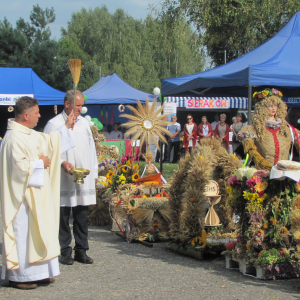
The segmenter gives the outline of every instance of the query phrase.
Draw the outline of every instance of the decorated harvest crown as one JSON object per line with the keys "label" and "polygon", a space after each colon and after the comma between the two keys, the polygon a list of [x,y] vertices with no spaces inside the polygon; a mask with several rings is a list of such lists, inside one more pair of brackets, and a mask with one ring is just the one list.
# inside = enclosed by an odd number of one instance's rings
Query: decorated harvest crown
{"label": "decorated harvest crown", "polygon": [[283,96],[281,92],[278,90],[273,88],[273,89],[266,88],[265,90],[259,92],[255,92],[253,95],[253,100],[256,102],[261,101],[266,98],[269,97],[273,96],[273,95],[277,96],[281,98]]}

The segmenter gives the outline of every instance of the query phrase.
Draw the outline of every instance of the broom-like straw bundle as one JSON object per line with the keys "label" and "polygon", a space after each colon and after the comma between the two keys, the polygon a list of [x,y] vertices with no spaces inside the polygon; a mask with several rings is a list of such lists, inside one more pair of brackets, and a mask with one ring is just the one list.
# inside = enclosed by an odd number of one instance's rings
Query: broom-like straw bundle
{"label": "broom-like straw bundle", "polygon": [[[74,94],[74,99],[73,110],[75,116],[75,104],[76,92],[76,88],[78,84],[80,78],[81,66],[81,60],[79,59],[71,59],[68,61],[68,65],[72,75],[73,80]],[[73,130],[74,126],[74,124],[72,127]]]}

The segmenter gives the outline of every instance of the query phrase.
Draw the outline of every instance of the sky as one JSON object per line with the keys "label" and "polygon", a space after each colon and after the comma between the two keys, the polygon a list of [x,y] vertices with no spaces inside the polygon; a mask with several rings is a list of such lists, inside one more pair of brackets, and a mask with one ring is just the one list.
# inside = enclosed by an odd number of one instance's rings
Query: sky
{"label": "sky", "polygon": [[144,19],[149,12],[148,7],[149,5],[159,6],[160,0],[50,0],[8,0],[10,1],[0,0],[0,20],[3,21],[4,17],[15,27],[15,23],[21,16],[25,21],[29,22],[30,13],[34,5],[38,4],[43,9],[53,7],[56,15],[56,19],[54,23],[49,26],[51,30],[52,37],[58,39],[60,38],[60,27],[66,27],[68,21],[70,21],[72,13],[79,11],[83,7],[87,9],[99,6],[106,5],[106,6],[111,14],[118,8],[122,8],[127,13],[136,19]]}

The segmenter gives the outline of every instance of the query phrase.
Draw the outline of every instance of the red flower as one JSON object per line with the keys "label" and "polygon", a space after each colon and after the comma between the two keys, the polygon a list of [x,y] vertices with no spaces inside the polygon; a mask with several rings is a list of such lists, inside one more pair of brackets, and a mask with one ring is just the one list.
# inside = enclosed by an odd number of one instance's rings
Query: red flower
{"label": "red flower", "polygon": [[262,98],[263,96],[264,95],[260,94],[259,93],[258,98]]}
{"label": "red flower", "polygon": [[285,252],[283,251],[279,251],[280,255],[280,256],[285,257]]}

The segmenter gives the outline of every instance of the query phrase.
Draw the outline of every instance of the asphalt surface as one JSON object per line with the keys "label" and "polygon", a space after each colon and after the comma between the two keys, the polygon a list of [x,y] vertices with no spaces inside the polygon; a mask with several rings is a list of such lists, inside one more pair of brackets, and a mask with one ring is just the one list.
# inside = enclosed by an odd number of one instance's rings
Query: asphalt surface
{"label": "asphalt surface", "polygon": [[[88,254],[94,259],[95,263],[91,265],[86,265],[75,262],[72,266],[60,265],[61,275],[57,277],[55,282],[48,286],[41,286],[34,290],[25,291],[8,287],[8,281],[0,281],[0,299],[129,299],[211,299],[215,300],[240,299],[262,299],[266,300],[289,299],[300,299],[300,279],[265,281],[242,275],[238,271],[225,269],[225,258],[208,257],[203,260],[199,260],[178,254],[168,249],[167,243],[156,243],[152,249],[136,243],[127,244],[119,237],[110,231],[110,227],[91,227],[89,231],[89,240],[90,250]],[[1,242],[2,240],[2,228],[1,230]]]}

